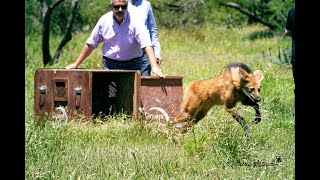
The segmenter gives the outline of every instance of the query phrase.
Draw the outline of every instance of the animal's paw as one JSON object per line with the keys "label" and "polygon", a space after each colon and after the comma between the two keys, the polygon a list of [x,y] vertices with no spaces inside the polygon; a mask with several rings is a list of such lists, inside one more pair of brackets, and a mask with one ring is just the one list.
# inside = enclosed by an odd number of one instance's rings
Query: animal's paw
{"label": "animal's paw", "polygon": [[178,133],[183,134],[187,132],[187,127],[185,122],[181,122],[183,123],[178,123],[174,124],[174,129],[176,133]]}
{"label": "animal's paw", "polygon": [[261,121],[261,117],[255,117],[253,121],[256,125],[257,124]]}

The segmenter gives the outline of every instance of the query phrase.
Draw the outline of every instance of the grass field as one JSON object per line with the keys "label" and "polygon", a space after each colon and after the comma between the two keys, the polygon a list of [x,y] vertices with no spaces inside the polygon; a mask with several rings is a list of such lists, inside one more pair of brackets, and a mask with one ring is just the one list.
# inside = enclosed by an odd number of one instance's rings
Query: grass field
{"label": "grass field", "polygon": [[[26,115],[25,126],[25,165],[26,179],[201,179],[295,179],[295,126],[293,100],[294,96],[293,91],[294,87],[291,66],[288,62],[291,45],[291,39],[280,34],[273,36],[262,26],[249,26],[230,29],[222,27],[212,27],[183,30],[172,30],[160,29],[159,34],[162,50],[163,63],[160,67],[165,75],[176,75],[183,76],[183,85],[184,89],[193,80],[211,78],[221,73],[222,69],[229,63],[235,61],[247,63],[253,70],[260,69],[264,72],[263,86],[261,90],[261,96],[262,122],[256,125],[252,121],[254,114],[254,110],[239,104],[237,108],[247,121],[252,133],[253,139],[247,140],[241,127],[221,106],[214,107],[209,111],[208,115],[184,135],[177,134],[168,128],[156,123],[145,123],[133,121],[129,116],[122,114],[83,122],[79,119],[71,124],[58,126],[54,123],[47,122],[41,126],[35,126],[33,122],[33,79],[36,68],[42,68],[41,37],[26,37],[26,52],[25,111]],[[58,63],[49,67],[64,67],[75,60],[90,32],[82,32],[73,35],[73,39],[65,47]],[[99,46],[79,68],[96,69],[101,69],[101,50]],[[61,37],[52,37],[50,42],[52,55]],[[284,161],[277,163],[276,156],[282,156]]]}

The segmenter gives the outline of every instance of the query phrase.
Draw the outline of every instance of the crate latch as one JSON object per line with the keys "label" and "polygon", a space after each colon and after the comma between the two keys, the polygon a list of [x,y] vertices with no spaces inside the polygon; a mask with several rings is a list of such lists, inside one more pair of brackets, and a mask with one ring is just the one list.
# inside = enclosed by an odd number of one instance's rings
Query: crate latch
{"label": "crate latch", "polygon": [[46,87],[47,86],[42,85],[40,88],[40,99],[39,104],[41,108],[44,104],[45,102]]}
{"label": "crate latch", "polygon": [[78,87],[74,88],[74,89],[76,93],[76,108],[78,109],[80,105],[81,99],[81,94],[82,88],[81,87]]}

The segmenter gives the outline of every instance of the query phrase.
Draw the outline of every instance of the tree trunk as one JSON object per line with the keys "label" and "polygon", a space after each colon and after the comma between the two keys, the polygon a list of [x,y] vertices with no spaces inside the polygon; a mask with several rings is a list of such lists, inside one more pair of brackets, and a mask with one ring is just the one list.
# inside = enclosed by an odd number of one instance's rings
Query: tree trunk
{"label": "tree trunk", "polygon": [[41,2],[42,12],[42,18],[43,16],[42,25],[42,46],[43,62],[44,68],[51,60],[49,43],[50,29],[50,19],[51,12],[46,3],[42,0]]}
{"label": "tree trunk", "polygon": [[264,25],[269,27],[272,31],[273,30],[277,28],[277,26],[271,23],[264,20],[265,19],[260,18],[253,13],[237,4],[232,2],[223,2],[220,4],[228,7],[234,8],[238,10],[242,13],[250,17],[254,20]]}
{"label": "tree trunk", "polygon": [[44,67],[48,64],[52,64],[52,59],[50,53],[50,47],[49,43],[50,35],[50,25],[51,15],[54,8],[62,2],[65,0],[58,0],[54,2],[53,3],[51,6],[48,6],[45,0],[40,0],[42,12],[42,16],[43,20],[42,21],[42,47],[43,59],[43,63]]}
{"label": "tree trunk", "polygon": [[66,34],[65,32],[64,36],[60,42],[57,49],[56,50],[55,54],[52,60],[54,64],[56,62],[60,55],[63,48],[72,38],[72,33],[71,35],[72,28],[74,21],[78,8],[78,1],[76,0],[72,0],[72,8],[70,16],[69,16],[66,28]]}

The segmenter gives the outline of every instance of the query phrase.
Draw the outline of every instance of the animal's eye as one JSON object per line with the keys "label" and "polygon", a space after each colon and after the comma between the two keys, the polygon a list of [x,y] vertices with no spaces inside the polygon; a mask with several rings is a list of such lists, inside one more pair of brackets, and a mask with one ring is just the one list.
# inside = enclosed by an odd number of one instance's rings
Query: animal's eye
{"label": "animal's eye", "polygon": [[250,93],[254,92],[254,88],[250,88],[249,91]]}

